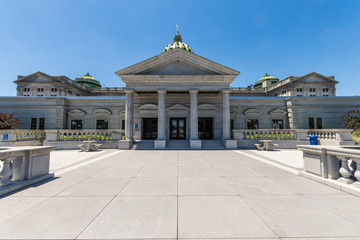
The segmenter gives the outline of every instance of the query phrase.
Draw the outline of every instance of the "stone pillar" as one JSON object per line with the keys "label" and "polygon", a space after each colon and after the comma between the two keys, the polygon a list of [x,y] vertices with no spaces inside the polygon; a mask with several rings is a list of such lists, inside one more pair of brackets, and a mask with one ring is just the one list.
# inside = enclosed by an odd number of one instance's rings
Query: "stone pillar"
{"label": "stone pillar", "polygon": [[224,140],[229,139],[230,139],[230,103],[229,96],[230,90],[228,89],[224,89],[223,91],[222,89],[222,93],[223,111],[223,122],[222,137]]}
{"label": "stone pillar", "polygon": [[198,140],[198,104],[197,97],[198,91],[199,90],[193,89],[189,91],[190,95],[190,136],[190,140]]}
{"label": "stone pillar", "polygon": [[160,89],[156,92],[158,92],[158,135],[157,140],[164,140],[166,139],[165,134],[165,124],[166,120],[165,115],[166,115],[165,108],[165,102],[166,90],[164,89]]}
{"label": "stone pillar", "polygon": [[133,140],[133,95],[134,91],[132,90],[126,90],[126,100],[125,119],[125,134],[126,140]]}

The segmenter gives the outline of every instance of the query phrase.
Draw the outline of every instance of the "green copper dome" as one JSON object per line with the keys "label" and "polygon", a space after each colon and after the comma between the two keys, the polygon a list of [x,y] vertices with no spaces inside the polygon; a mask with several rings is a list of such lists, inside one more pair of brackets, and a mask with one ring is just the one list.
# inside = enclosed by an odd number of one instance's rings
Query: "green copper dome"
{"label": "green copper dome", "polygon": [[182,39],[180,34],[179,33],[179,28],[177,25],[177,32],[174,38],[174,42],[167,45],[164,49],[162,53],[164,53],[173,49],[178,48],[183,49],[189,52],[193,52],[190,46],[182,42]]}
{"label": "green copper dome", "polygon": [[83,76],[79,77],[75,79],[75,82],[79,83],[86,87],[99,88],[101,88],[102,87],[100,83],[88,73]]}
{"label": "green copper dome", "polygon": [[254,83],[254,88],[260,88],[262,87],[262,83],[265,81],[266,81],[270,80],[271,82],[271,84],[277,83],[279,80],[278,78],[271,76],[266,73],[263,77],[256,81],[255,85]]}

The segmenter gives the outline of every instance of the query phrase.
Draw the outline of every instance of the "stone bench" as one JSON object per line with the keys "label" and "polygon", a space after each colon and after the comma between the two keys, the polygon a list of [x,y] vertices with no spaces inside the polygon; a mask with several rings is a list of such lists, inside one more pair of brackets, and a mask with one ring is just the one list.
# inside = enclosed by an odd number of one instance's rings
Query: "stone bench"
{"label": "stone bench", "polygon": [[36,182],[42,181],[45,179],[53,177],[53,174],[49,174],[50,158],[50,152],[56,147],[52,146],[37,146],[31,147],[8,147],[0,149],[0,159],[3,163],[0,173],[0,196],[9,192],[14,191]]}
{"label": "stone bench", "polygon": [[96,141],[88,141],[81,144],[77,145],[80,149],[82,151],[96,151],[103,145],[101,144],[97,144]]}

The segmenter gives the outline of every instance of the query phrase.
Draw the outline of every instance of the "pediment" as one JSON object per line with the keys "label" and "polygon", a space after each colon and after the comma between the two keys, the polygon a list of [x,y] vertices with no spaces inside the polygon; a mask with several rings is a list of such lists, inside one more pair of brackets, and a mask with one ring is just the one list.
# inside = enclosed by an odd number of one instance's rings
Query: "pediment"
{"label": "pediment", "polygon": [[167,108],[166,110],[169,111],[190,111],[190,108],[187,107],[183,105],[179,104],[174,104],[176,105],[173,105]]}
{"label": "pediment", "polygon": [[86,112],[79,109],[74,109],[72,110],[67,112],[67,115],[70,116],[82,116],[86,115]]}
{"label": "pediment", "polygon": [[204,68],[187,63],[185,61],[177,59],[169,63],[156,67],[155,68],[146,70],[137,74],[142,75],[219,75],[218,73],[211,71],[208,69],[204,69]]}
{"label": "pediment", "polygon": [[245,114],[243,115],[250,116],[259,116],[261,115],[261,111],[258,109],[252,108],[250,108],[243,112]]}
{"label": "pediment", "polygon": [[99,109],[98,109],[94,111],[94,115],[99,116],[108,116],[112,114],[112,112],[110,110],[103,108]]}
{"label": "pediment", "polygon": [[288,113],[287,112],[280,109],[276,109],[268,112],[270,114],[268,115],[275,116],[284,116]]}
{"label": "pediment", "polygon": [[159,107],[155,104],[144,104],[138,107],[138,111],[141,113],[152,113],[157,112],[158,108]]}
{"label": "pediment", "polygon": [[218,107],[212,104],[201,104],[199,105],[198,106],[198,110],[199,112],[203,112],[205,111],[211,113],[209,112],[213,113],[217,112],[219,109]]}
{"label": "pediment", "polygon": [[41,72],[37,72],[26,76],[24,76],[13,82],[17,83],[61,83],[62,81],[57,79],[54,77]]}
{"label": "pediment", "polygon": [[126,109],[123,109],[119,111],[120,116],[121,115],[125,115],[126,113]]}
{"label": "pediment", "polygon": [[301,83],[337,83],[331,75],[331,77],[325,76],[315,72],[313,72],[306,75],[299,77],[294,80],[294,82]]}
{"label": "pediment", "polygon": [[190,74],[199,75],[226,75],[237,76],[239,72],[215,62],[202,57],[193,53],[188,52],[181,49],[173,49],[173,50],[163,53],[118,71],[116,73],[120,78],[125,76],[132,75],[192,75]]}

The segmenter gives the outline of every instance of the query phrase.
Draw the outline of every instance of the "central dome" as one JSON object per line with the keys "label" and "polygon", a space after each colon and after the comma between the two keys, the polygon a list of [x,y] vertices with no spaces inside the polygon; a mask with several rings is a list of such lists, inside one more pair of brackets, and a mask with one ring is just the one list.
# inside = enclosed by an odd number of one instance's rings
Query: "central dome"
{"label": "central dome", "polygon": [[174,38],[174,42],[167,45],[164,49],[162,53],[164,53],[173,49],[178,48],[183,49],[189,52],[193,52],[190,46],[185,43],[182,42],[182,39],[180,34],[179,33],[179,28],[177,25],[177,32]]}

